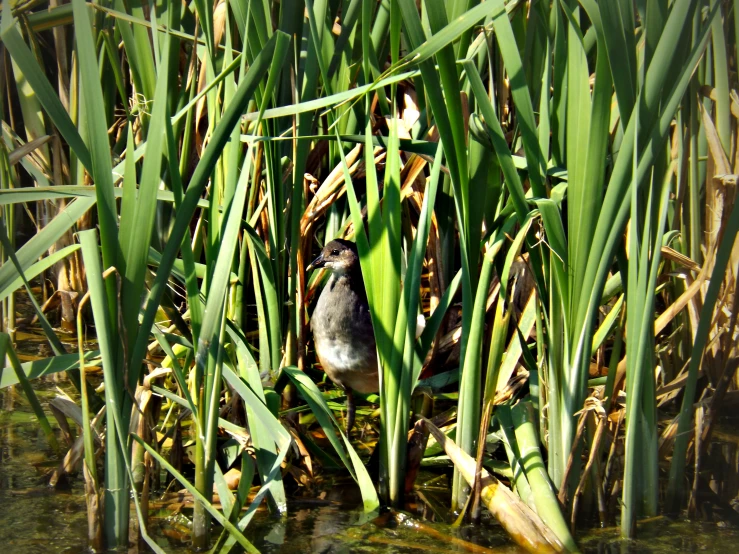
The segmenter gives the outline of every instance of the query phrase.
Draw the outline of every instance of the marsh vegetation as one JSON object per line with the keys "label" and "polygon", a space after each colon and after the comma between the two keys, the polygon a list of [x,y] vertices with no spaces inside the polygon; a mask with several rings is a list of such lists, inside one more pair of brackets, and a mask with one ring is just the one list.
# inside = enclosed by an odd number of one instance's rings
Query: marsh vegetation
{"label": "marsh vegetation", "polygon": [[[2,315],[0,389],[15,387],[25,396],[57,467],[50,478],[84,481],[89,545],[96,550],[140,544],[164,552],[151,533],[151,514],[167,509],[163,491],[180,490],[185,536],[195,549],[256,551],[248,527],[260,508],[283,518],[296,500],[312,498],[349,479],[366,514],[387,506],[395,518],[410,501],[438,519],[486,524],[491,513],[519,546],[534,551],[578,551],[577,537],[590,527],[619,525],[622,538],[634,538],[640,521],[660,515],[713,514],[732,520],[733,485],[718,489],[711,444],[721,417],[736,401],[739,366],[736,281],[739,259],[737,42],[739,2],[727,0],[375,0],[3,1],[0,28],[1,307]],[[325,272],[305,273],[310,260],[334,237],[355,241],[375,335],[380,385],[378,394],[357,395],[357,426],[344,433],[344,392],[330,382],[317,363],[308,324]],[[63,374],[69,386],[54,399],[38,399],[34,381]],[[23,355],[23,331],[42,333],[47,352]],[[443,503],[423,493],[428,485],[449,490]]]}

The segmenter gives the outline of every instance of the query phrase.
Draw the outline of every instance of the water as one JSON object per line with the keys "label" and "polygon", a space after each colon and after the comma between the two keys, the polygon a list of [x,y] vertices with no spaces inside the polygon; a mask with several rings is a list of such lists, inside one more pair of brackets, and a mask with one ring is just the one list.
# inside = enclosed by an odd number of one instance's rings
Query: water
{"label": "water", "polygon": [[[368,516],[357,510],[347,510],[340,507],[297,507],[284,522],[270,521],[268,517],[254,523],[247,535],[263,553],[295,552],[342,553],[374,553],[467,552],[477,544],[480,552],[522,552],[516,546],[511,544],[498,525],[479,527],[465,526],[459,529],[453,529],[448,525],[423,523],[405,514],[385,514],[378,516]],[[426,525],[426,529],[416,529],[415,523]],[[460,541],[470,541],[466,549]]]}
{"label": "water", "polygon": [[[426,503],[418,500],[409,504],[410,514],[364,514],[359,507],[359,496],[354,485],[333,484],[320,499],[295,499],[289,503],[289,516],[278,519],[261,508],[247,529],[246,536],[261,552],[320,552],[329,553],[352,552],[390,553],[437,552],[470,552],[459,544],[464,540],[480,545],[476,552],[506,552],[520,552],[496,522],[487,519],[484,525],[454,528],[443,522],[426,522],[430,527],[419,530],[413,525],[426,517],[437,520],[429,506],[446,504],[446,498],[438,499],[434,495],[448,496],[443,487],[431,486],[424,496]],[[1,554],[75,553],[87,551],[87,530],[86,509],[81,475],[72,476],[63,486],[49,487],[49,475],[61,461],[49,447],[27,401],[18,386],[0,391],[0,545],[6,549]],[[150,529],[157,542],[168,552],[189,553],[189,509],[178,513],[152,510]],[[71,396],[74,389],[66,382],[43,378],[32,382],[43,405],[55,395],[58,387]]]}
{"label": "water", "polygon": [[87,544],[87,533],[86,508],[81,481],[73,479],[67,487],[50,488],[47,477],[43,476],[57,464],[49,464],[50,460],[59,462],[48,446],[28,403],[18,387],[0,391],[0,549],[6,554],[75,553],[85,551]]}
{"label": "water", "polygon": [[584,553],[611,554],[637,553],[643,554],[703,553],[732,554],[739,551],[739,530],[718,524],[694,521],[673,521],[659,516],[652,521],[639,523],[639,534],[636,540],[630,541],[620,540],[618,527],[601,530],[590,530],[586,536],[576,538]]}
{"label": "water", "polygon": [[[433,480],[422,477],[417,482],[429,481],[400,514],[365,515],[358,507],[358,496],[353,485],[340,486],[332,483],[321,498],[291,500],[287,518],[275,518],[265,509],[259,510],[245,535],[262,552],[364,553],[473,552],[519,553],[520,549],[512,544],[500,526],[485,511],[482,525],[453,527],[444,520],[448,499],[447,478],[442,476]],[[18,388],[0,391],[0,542],[2,554],[75,553],[87,551],[87,525],[81,477],[75,476],[64,486],[50,488],[48,475],[60,461],[48,446],[26,400]],[[729,518],[711,513],[712,522],[671,521],[663,517],[640,523],[637,541],[620,541],[618,527],[581,533],[576,537],[584,552],[614,554],[628,552],[650,553],[699,552],[727,554],[739,550],[739,532]],[[188,509],[177,514],[165,510],[153,511],[150,529],[157,542],[168,552],[189,553]],[[722,436],[712,447],[711,456],[733,479],[720,483],[717,490],[733,496],[736,480],[737,449],[735,444]],[[73,390],[65,381],[57,383],[47,378],[33,382],[43,403],[55,394],[57,386],[69,394]]]}

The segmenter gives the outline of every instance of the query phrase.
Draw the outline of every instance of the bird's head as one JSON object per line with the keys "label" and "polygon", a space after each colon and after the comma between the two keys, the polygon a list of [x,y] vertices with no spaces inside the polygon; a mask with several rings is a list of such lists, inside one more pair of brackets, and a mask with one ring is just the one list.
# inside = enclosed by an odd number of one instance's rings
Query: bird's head
{"label": "bird's head", "polygon": [[320,255],[307,267],[306,272],[318,268],[325,268],[329,269],[335,274],[346,274],[358,268],[359,260],[355,244],[349,241],[342,239],[335,239],[326,244],[322,250]]}

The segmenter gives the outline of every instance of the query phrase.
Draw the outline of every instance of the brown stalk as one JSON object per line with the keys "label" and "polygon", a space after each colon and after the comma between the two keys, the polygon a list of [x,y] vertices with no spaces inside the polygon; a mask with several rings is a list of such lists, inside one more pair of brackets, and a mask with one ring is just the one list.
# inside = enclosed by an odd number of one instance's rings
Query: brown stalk
{"label": "brown stalk", "polygon": [[714,426],[714,422],[717,420],[720,409],[729,387],[733,381],[739,367],[739,358],[733,358],[727,362],[717,387],[712,396],[705,418],[705,424],[701,439],[702,445],[707,445],[710,441]]}
{"label": "brown stalk", "polygon": [[613,432],[613,438],[607,459],[606,464],[603,481],[603,489],[604,491],[608,489],[608,485],[612,471],[613,466],[616,456],[615,457],[618,441],[618,432],[625,418],[625,410],[621,409],[618,413],[618,417]]}
{"label": "brown stalk", "polygon": [[417,520],[404,517],[398,517],[403,514],[394,514],[398,522],[406,526],[411,528],[420,533],[434,538],[439,542],[448,545],[456,550],[460,548],[468,552],[479,554],[491,554],[496,551],[470,542],[441,532],[438,530]]}
{"label": "brown stalk", "polygon": [[471,517],[474,522],[479,522],[481,509],[480,507],[482,487],[481,483],[483,460],[487,435],[486,431],[489,427],[493,409],[494,401],[486,403],[482,417],[480,431],[478,436],[476,462],[474,481],[472,488],[472,495]]}
{"label": "brown stalk", "polygon": [[[516,543],[528,552],[535,553],[556,553],[564,551],[564,547],[554,534],[543,522],[540,517],[524,503],[507,487],[484,469],[481,470],[481,499],[483,503]],[[473,485],[475,474],[475,460],[445,436],[443,432],[427,419],[421,417],[429,431],[443,448],[453,463],[459,470],[468,484]]]}
{"label": "brown stalk", "polygon": [[[579,500],[582,495],[589,474],[600,453],[600,445],[606,426],[607,420],[607,416],[602,404],[599,400],[595,404],[589,411],[594,413],[594,417],[598,417],[598,424],[595,435],[590,450],[588,460],[582,474],[574,495],[573,500],[571,519],[571,529],[574,534],[575,530],[575,524]],[[595,490],[599,493],[599,499],[602,497],[601,482],[593,482]],[[599,505],[600,511],[601,524],[604,523],[605,510]]]}
{"label": "brown stalk", "polygon": [[104,551],[103,519],[103,498],[104,490],[98,487],[86,464],[83,460],[84,487],[87,509],[88,531],[88,537],[90,549],[94,552],[100,552]]}
{"label": "brown stalk", "polygon": [[558,500],[564,506],[567,502],[567,483],[572,469],[574,465],[575,456],[579,448],[579,444],[581,440],[586,420],[587,411],[582,411],[579,419],[576,433],[571,451],[569,455],[565,471],[559,487]]}
{"label": "brown stalk", "polygon": [[[654,332],[655,336],[664,330],[667,326],[696,296],[701,290],[703,283],[707,280],[708,274],[708,268],[712,263],[713,256],[710,252],[697,277],[691,282],[689,274],[685,276],[689,284],[685,291],[656,319],[654,326]],[[616,375],[614,382],[614,391],[618,389],[620,384],[625,377],[626,367],[626,356],[618,363]],[[694,322],[693,329],[697,328],[697,322]]]}
{"label": "brown stalk", "polygon": [[[709,149],[711,154],[708,158],[707,163],[705,212],[706,251],[713,254],[719,246],[722,237],[729,211],[727,207],[727,188],[721,180],[713,178],[718,175],[731,174],[731,166],[724,151],[714,124],[710,116],[699,101],[699,107]],[[713,266],[713,256],[711,256],[710,264],[707,271],[712,272]]]}
{"label": "brown stalk", "polygon": [[428,441],[428,436],[429,432],[423,422],[419,420],[414,424],[413,429],[409,432],[409,436],[407,444],[407,467],[404,488],[406,494],[410,493],[413,489]]}
{"label": "brown stalk", "polygon": [[695,409],[694,436],[694,473],[688,505],[688,513],[689,517],[695,516],[697,512],[697,499],[699,484],[703,447],[702,440],[705,406],[701,401]]}
{"label": "brown stalk", "polygon": [[[696,409],[695,469],[693,487],[689,509],[695,510],[694,502],[700,477],[701,463],[707,453],[706,449],[711,439],[715,421],[716,421],[724,399],[739,367],[739,358],[731,356],[735,349],[725,343],[721,351],[726,353],[727,360],[720,378],[710,399],[707,409],[703,404]],[[725,334],[729,340],[733,339],[736,327],[739,308],[739,297],[734,292],[728,330]],[[699,414],[703,417],[698,418]]]}

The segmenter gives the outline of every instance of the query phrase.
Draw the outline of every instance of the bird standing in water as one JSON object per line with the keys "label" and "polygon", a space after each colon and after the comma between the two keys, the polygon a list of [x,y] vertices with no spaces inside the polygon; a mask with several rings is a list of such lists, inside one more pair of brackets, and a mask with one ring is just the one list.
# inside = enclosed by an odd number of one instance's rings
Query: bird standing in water
{"label": "bird standing in water", "polygon": [[331,275],[320,296],[310,321],[317,357],[330,379],[345,390],[347,395],[347,408],[346,429],[348,433],[354,425],[355,411],[353,391],[365,394],[375,392],[379,389],[377,356],[375,338],[358,256],[355,244],[342,239],[337,239],[326,244],[321,253],[308,267],[307,271],[318,268],[326,268],[331,271]]}

